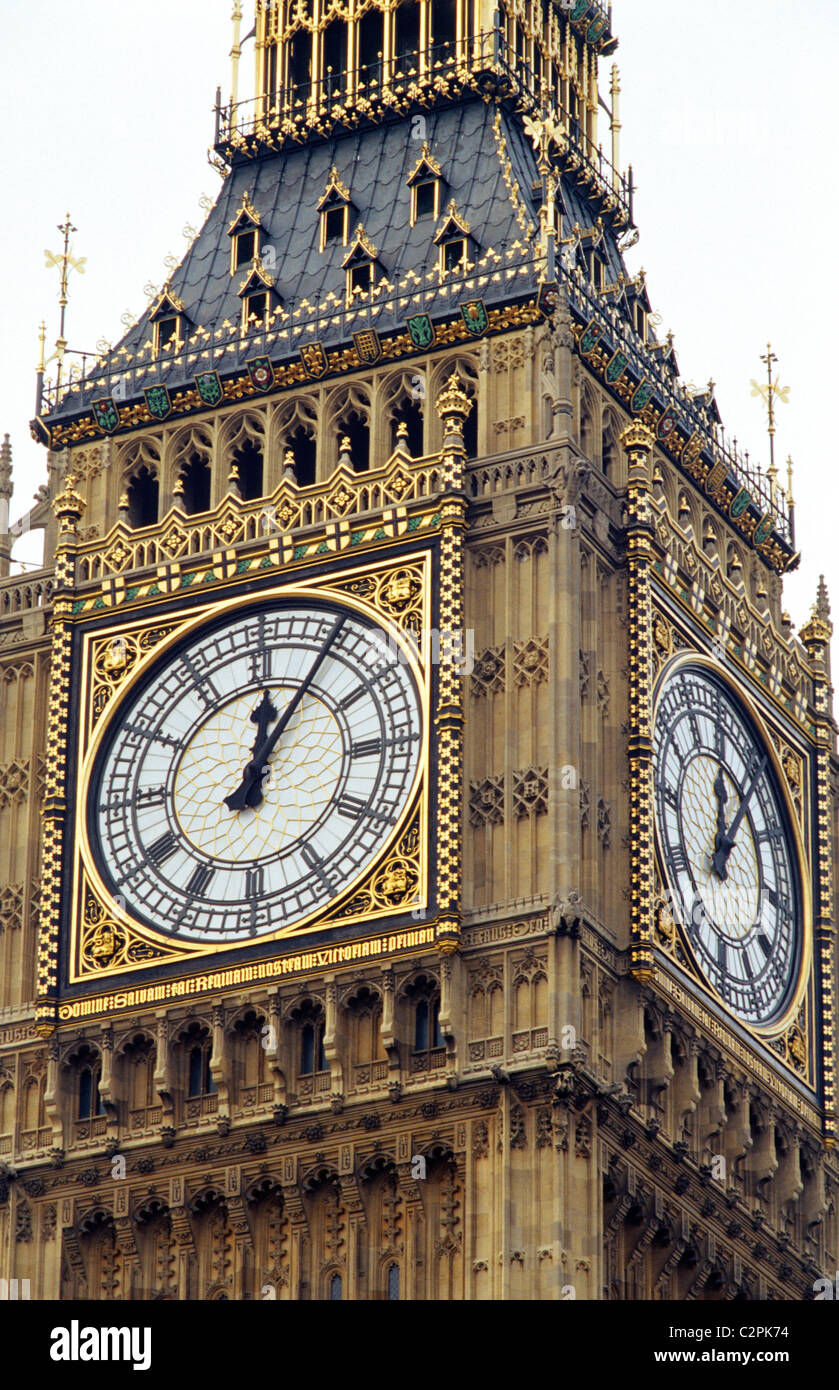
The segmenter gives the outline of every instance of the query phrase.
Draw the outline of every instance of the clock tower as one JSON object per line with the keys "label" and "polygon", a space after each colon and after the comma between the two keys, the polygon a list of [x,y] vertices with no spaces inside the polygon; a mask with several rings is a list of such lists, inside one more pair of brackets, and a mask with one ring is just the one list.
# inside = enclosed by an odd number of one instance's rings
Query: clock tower
{"label": "clock tower", "polygon": [[[792,495],[727,445],[713,393],[684,386],[671,339],[660,340],[644,276],[630,274],[623,255],[636,239],[631,175],[620,172],[619,84],[610,14],[598,1],[403,0],[397,5],[257,0],[252,34],[235,4],[231,95],[217,101],[214,155],[222,187],[188,253],[119,344],[81,378],[41,386],[33,432],[46,448],[48,482],[31,520],[46,531],[43,571],[11,579],[4,535],[0,551],[0,1274],[45,1299],[385,1299],[800,1300],[837,1267],[834,844],[837,775],[826,590],[797,639],[782,608],[782,576],[797,564]],[[0,496],[11,491],[9,448],[3,449]]]}

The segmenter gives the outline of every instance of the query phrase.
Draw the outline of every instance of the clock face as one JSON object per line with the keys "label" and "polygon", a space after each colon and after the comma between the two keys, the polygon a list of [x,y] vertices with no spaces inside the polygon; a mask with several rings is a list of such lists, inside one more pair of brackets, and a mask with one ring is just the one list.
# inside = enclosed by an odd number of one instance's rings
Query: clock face
{"label": "clock face", "polygon": [[748,716],[725,683],[706,667],[680,666],[665,682],[658,699],[654,732],[654,771],[657,833],[675,917],[680,922],[698,966],[732,1012],[746,1023],[768,1025],[785,1012],[798,977],[802,946],[802,926],[795,840],[772,759]]}
{"label": "clock face", "polygon": [[257,603],[198,630],[158,662],[112,720],[96,757],[89,786],[88,831],[99,877],[132,917],[168,935],[200,943],[244,941],[295,926],[339,895],[371,865],[393,833],[410,802],[417,781],[423,737],[422,707],[414,669],[386,631],[348,607],[309,599]]}

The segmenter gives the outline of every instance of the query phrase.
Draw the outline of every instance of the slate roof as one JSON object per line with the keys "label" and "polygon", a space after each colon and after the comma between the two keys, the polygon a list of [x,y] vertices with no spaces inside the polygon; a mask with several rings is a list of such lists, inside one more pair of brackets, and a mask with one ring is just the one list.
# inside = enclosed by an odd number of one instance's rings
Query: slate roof
{"label": "slate roof", "polygon": [[[214,207],[169,284],[190,322],[211,334],[200,347],[228,343],[221,363],[196,358],[191,348],[175,360],[162,356],[156,363],[146,345],[152,337],[151,305],[110,354],[106,368],[65,398],[46,418],[54,421],[78,412],[99,396],[113,392],[115,374],[129,368],[129,378],[117,399],[129,400],[157,381],[174,387],[206,369],[232,372],[258,351],[268,351],[275,360],[296,355],[297,342],[292,331],[278,350],[266,343],[255,346],[256,335],[240,336],[241,302],[237,294],[248,272],[245,266],[231,276],[229,228],[247,194],[261,219],[263,252],[272,247],[275,285],[284,309],[283,327],[314,325],[306,339],[319,338],[328,348],[366,325],[363,314],[345,315],[345,273],[341,266],[349,248],[335,242],[319,251],[319,204],[334,164],[351,197],[350,239],[358,221],[375,247],[383,274],[400,288],[411,286],[410,270],[422,276],[423,303],[408,304],[405,294],[391,307],[383,300],[373,321],[380,332],[404,327],[407,314],[426,311],[436,318],[457,313],[458,300],[481,296],[488,307],[535,290],[538,267],[517,279],[514,295],[506,276],[476,290],[453,294],[448,278],[441,287],[436,276],[437,252],[433,239],[441,219],[424,219],[411,228],[409,177],[420,156],[421,141],[411,137],[416,124],[408,117],[331,140],[312,143],[232,168]],[[446,179],[440,218],[452,198],[470,225],[478,263],[490,249],[520,261],[535,261],[537,215],[531,187],[538,178],[533,151],[516,118],[500,107],[475,99],[426,113],[423,134]],[[519,184],[518,208],[505,175],[493,122],[498,119],[511,177]],[[317,308],[326,302],[326,312],[316,325]],[[220,332],[226,319],[236,330]],[[592,214],[580,212],[582,222]]]}

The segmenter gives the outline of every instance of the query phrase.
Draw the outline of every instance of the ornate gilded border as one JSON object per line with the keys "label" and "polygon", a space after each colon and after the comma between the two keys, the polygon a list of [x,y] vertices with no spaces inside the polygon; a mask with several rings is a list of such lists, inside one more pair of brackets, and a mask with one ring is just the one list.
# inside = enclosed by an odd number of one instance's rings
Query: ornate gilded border
{"label": "ornate gilded border", "polygon": [[[121,705],[152,662],[158,661],[168,648],[215,616],[256,597],[238,594],[202,607],[166,613],[164,621],[136,618],[105,635],[91,632],[82,636],[80,723],[78,730],[78,777],[75,806],[76,842],[73,865],[69,981],[73,985],[181,960],[194,960],[242,949],[242,944],[200,946],[177,943],[135,921],[114,903],[99,877],[85,827],[89,783],[97,751]],[[401,646],[403,658],[413,667],[423,705],[423,744],[416,779],[405,813],[386,841],[376,863],[342,893],[341,899],[287,930],[265,936],[259,944],[300,937],[336,925],[354,924],[428,910],[428,820],[431,670],[421,642],[405,643],[406,634],[418,640],[431,626],[431,554],[429,550],[298,583],[291,582],[259,592],[259,599],[319,596],[333,597],[384,624]]]}

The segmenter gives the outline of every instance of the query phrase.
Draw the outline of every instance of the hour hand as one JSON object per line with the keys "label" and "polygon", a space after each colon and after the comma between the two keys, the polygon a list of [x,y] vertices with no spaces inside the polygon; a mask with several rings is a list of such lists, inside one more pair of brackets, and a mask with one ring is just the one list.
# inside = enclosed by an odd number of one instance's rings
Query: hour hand
{"label": "hour hand", "polygon": [[717,828],[715,837],[712,864],[713,871],[722,879],[727,878],[727,869],[726,864],[728,853],[728,846],[726,834],[726,817],[725,812],[728,796],[721,768],[717,773],[713,788],[717,799]]}
{"label": "hour hand", "polygon": [[269,692],[265,689],[261,702],[250,716],[250,722],[256,725],[257,731],[252,748],[252,761],[246,766],[240,786],[223,801],[230,811],[238,811],[248,808],[255,809],[262,802],[262,773],[261,761],[257,761],[255,756],[264,744],[268,727],[277,717],[277,711],[270,699]]}

